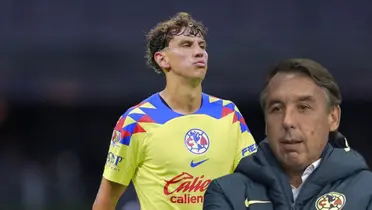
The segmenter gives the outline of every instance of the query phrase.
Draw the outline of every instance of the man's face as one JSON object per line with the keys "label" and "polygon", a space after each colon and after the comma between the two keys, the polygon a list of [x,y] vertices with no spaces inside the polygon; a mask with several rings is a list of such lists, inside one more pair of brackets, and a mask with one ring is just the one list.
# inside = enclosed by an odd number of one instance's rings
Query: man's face
{"label": "man's face", "polygon": [[203,80],[205,76],[207,70],[208,60],[208,55],[206,51],[206,42],[202,36],[194,36],[185,34],[187,35],[178,35],[174,36],[174,38],[170,40],[168,47],[164,49],[163,60],[160,66],[166,69],[170,69],[175,74],[185,78],[199,80]]}
{"label": "man's face", "polygon": [[293,170],[303,170],[309,165],[318,160],[328,141],[329,132],[337,129],[339,124],[340,116],[340,110],[339,106],[335,107],[330,110],[328,107],[328,101],[324,89],[320,87],[310,78],[304,75],[289,73],[279,73],[272,78],[268,85],[265,111],[266,129],[269,144],[276,157],[286,169]]}

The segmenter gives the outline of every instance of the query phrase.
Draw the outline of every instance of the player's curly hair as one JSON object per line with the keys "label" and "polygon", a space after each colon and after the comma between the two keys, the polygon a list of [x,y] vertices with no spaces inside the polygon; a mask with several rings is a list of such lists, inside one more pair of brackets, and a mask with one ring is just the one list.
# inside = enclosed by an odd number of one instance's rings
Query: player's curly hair
{"label": "player's curly hair", "polygon": [[178,35],[182,35],[200,36],[205,37],[207,33],[207,28],[200,22],[192,18],[190,14],[184,12],[180,12],[168,20],[158,23],[157,26],[150,30],[147,35],[147,48],[145,57],[147,61],[147,65],[151,68],[155,70],[155,72],[160,74],[164,73],[160,66],[156,62],[154,58],[154,54],[159,51],[167,47],[170,41],[174,36]]}

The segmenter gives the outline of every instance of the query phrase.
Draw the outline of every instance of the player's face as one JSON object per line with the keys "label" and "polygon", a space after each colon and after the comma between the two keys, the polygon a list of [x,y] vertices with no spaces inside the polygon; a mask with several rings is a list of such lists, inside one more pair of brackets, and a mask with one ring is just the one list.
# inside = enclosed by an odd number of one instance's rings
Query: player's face
{"label": "player's face", "polygon": [[265,113],[266,127],[266,131],[270,146],[275,155],[287,170],[299,171],[303,170],[309,165],[318,160],[328,141],[329,132],[337,129],[339,124],[340,116],[340,110],[339,106],[333,108],[329,111],[327,96],[325,90],[317,85],[312,79],[303,75],[286,73],[278,73],[271,80],[267,88],[267,93]]}
{"label": "player's face", "polygon": [[203,37],[199,36],[178,35],[173,38],[169,43],[169,45],[166,51],[166,55],[169,65],[169,69],[174,73],[182,77],[192,79],[200,80],[204,79],[207,70],[208,60],[208,55],[206,51],[206,42]]}

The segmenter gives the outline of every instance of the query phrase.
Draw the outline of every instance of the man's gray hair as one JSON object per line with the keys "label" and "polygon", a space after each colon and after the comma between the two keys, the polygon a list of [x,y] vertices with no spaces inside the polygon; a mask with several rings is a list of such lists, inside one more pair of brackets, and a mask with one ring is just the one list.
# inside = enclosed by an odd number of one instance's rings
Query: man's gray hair
{"label": "man's gray hair", "polygon": [[327,69],[320,64],[310,59],[302,58],[297,58],[293,59],[287,59],[282,61],[275,65],[269,73],[266,81],[260,95],[260,103],[262,109],[265,113],[267,92],[267,87],[269,83],[274,76],[279,73],[296,73],[305,75],[312,79],[318,86],[324,88],[329,104],[329,108],[340,105],[341,101],[341,95],[339,87],[333,77]]}

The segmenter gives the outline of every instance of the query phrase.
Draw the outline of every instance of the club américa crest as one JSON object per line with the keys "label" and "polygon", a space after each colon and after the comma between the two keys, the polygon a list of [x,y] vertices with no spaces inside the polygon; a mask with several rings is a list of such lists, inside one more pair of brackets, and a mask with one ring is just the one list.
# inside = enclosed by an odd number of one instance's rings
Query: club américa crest
{"label": "club am\u00e9rica crest", "polygon": [[187,149],[194,154],[201,155],[199,154],[204,154],[209,149],[210,143],[209,137],[207,135],[203,130],[194,128],[196,129],[192,129],[187,132],[184,138],[184,142]]}
{"label": "club am\u00e9rica crest", "polygon": [[346,202],[346,198],[345,195],[342,194],[337,192],[329,192],[319,197],[316,201],[315,206],[317,210],[341,210],[344,206]]}
{"label": "club am\u00e9rica crest", "polygon": [[121,134],[120,131],[114,130],[112,134],[111,141],[111,146],[115,147],[119,146],[120,141],[122,137],[121,138]]}

